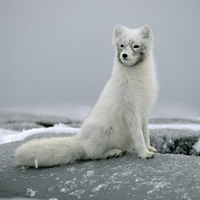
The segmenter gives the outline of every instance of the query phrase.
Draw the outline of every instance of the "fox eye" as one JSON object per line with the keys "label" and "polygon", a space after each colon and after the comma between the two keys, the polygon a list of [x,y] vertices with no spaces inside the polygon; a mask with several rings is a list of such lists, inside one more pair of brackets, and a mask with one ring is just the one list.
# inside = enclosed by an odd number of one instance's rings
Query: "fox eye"
{"label": "fox eye", "polygon": [[125,46],[122,44],[119,46],[122,48]]}
{"label": "fox eye", "polygon": [[139,48],[139,45],[134,45],[134,48]]}

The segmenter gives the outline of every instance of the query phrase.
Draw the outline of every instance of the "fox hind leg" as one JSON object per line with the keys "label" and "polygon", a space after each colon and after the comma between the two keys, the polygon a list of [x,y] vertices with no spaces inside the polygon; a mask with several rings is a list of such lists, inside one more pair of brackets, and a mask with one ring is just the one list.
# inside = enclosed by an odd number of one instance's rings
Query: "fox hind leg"
{"label": "fox hind leg", "polygon": [[113,158],[119,157],[124,153],[119,149],[111,149],[107,150],[107,151],[100,155],[101,154],[97,155],[91,155],[87,157],[87,158],[95,160],[98,159],[96,160],[100,159],[104,159]]}
{"label": "fox hind leg", "polygon": [[119,149],[111,149],[109,150],[102,155],[102,158],[107,158],[105,159],[110,158],[114,158],[119,157],[124,153]]}

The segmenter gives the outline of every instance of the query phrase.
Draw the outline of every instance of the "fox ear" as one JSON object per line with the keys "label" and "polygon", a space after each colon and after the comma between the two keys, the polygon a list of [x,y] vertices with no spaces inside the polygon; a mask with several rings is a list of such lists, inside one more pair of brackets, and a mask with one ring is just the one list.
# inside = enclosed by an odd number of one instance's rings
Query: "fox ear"
{"label": "fox ear", "polygon": [[113,34],[113,40],[112,40],[114,47],[116,45],[120,38],[122,34],[126,31],[126,27],[122,26],[121,24],[117,24],[114,29]]}
{"label": "fox ear", "polygon": [[153,36],[152,31],[150,26],[146,24],[147,25],[143,25],[139,30],[142,37],[142,38],[151,39],[152,39]]}
{"label": "fox ear", "polygon": [[126,30],[126,28],[120,24],[117,24],[114,29],[114,34],[113,32],[114,39],[116,39],[122,35]]}

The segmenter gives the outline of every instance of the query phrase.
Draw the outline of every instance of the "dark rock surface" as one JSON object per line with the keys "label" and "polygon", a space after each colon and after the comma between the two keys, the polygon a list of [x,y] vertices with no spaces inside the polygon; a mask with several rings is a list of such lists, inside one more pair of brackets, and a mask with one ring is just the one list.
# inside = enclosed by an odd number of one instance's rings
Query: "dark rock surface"
{"label": "dark rock surface", "polygon": [[159,153],[166,154],[176,154],[193,155],[200,156],[200,152],[197,152],[193,147],[200,137],[200,131],[188,130],[184,130],[164,129],[160,129],[162,130],[156,129],[158,130],[151,130],[150,133],[150,138],[152,146],[154,146],[157,150]]}
{"label": "dark rock surface", "polygon": [[95,161],[80,162],[72,165],[61,166],[50,168],[38,168],[40,169],[30,168],[27,169],[14,166],[12,156],[14,150],[20,143],[14,143],[13,145],[5,144],[0,146],[0,191],[1,197],[30,197],[44,199],[56,198],[60,200],[69,199],[124,199],[195,199],[199,199],[200,191],[200,159],[196,156],[158,154],[155,159],[144,160],[140,159],[134,154],[129,154],[119,158]]}
{"label": "dark rock surface", "polygon": [[[34,199],[70,200],[73,199],[103,199],[101,200],[114,199],[118,200],[125,199],[147,200],[164,199],[178,199],[199,200],[200,194],[200,157],[194,155],[199,155],[193,148],[194,143],[200,138],[200,131],[190,130],[160,129],[150,130],[151,138],[151,142],[162,154],[158,153],[154,159],[144,160],[138,158],[136,154],[127,154],[119,158],[112,159],[82,162],[70,165],[60,166],[49,168],[38,168],[40,169],[31,168],[15,167],[12,156],[15,149],[25,141],[9,143],[0,145],[0,199],[19,197],[19,199],[29,198]],[[37,127],[38,122],[46,122],[38,127],[47,127],[43,124],[53,124],[60,122],[69,124],[69,119],[45,116],[39,116],[24,114],[12,115],[0,112],[0,128],[7,128],[13,130],[20,130],[24,129],[24,125],[28,122],[32,124],[30,128]],[[163,119],[153,119],[150,123],[163,124],[186,124],[190,123],[199,124],[199,120]],[[71,124],[77,126],[80,124],[74,120]],[[182,154],[192,154],[192,156],[184,155]],[[14,126],[17,121],[18,127]]]}

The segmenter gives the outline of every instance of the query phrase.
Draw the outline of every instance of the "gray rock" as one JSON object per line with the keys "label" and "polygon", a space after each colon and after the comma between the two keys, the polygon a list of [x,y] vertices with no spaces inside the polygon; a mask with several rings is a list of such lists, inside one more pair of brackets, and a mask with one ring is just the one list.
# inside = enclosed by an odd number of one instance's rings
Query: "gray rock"
{"label": "gray rock", "polygon": [[[31,168],[15,167],[12,156],[14,151],[23,141],[4,144],[0,146],[0,199],[11,198],[17,197],[21,199],[31,198],[36,199],[55,199],[59,200],[74,199],[103,199],[101,200],[114,199],[118,200],[125,199],[149,200],[162,199],[190,199],[195,200],[199,199],[200,193],[200,162],[199,157],[199,153],[194,151],[193,146],[200,137],[200,131],[191,130],[161,129],[152,129],[150,132],[152,145],[156,147],[159,153],[154,159],[145,160],[139,159],[134,152],[121,156],[123,157],[104,160],[88,161],[80,162],[69,165],[46,168],[38,168],[40,169]],[[41,122],[51,125],[58,122],[67,123],[71,120],[63,118],[49,117],[30,115],[24,115],[18,114],[17,116],[4,113],[4,119],[0,118],[0,128],[4,127],[10,121],[12,130],[22,130],[25,122],[37,125]],[[183,124],[194,123],[198,124],[199,120],[163,119],[154,119],[150,122],[158,124]],[[17,129],[11,122],[20,122]],[[71,123],[78,127],[80,123],[76,121]],[[43,135],[42,137],[51,137],[56,135],[52,134],[50,135]],[[39,127],[48,127],[40,124]],[[41,138],[39,135],[34,138]],[[27,140],[34,139],[29,137]]]}
{"label": "gray rock", "polygon": [[5,144],[0,146],[0,197],[30,197],[44,199],[56,198],[60,200],[69,199],[101,199],[105,200],[109,199],[138,199],[136,200],[145,199],[149,200],[160,199],[199,199],[200,193],[200,162],[199,157],[194,156],[163,154],[158,154],[155,159],[144,160],[140,159],[134,154],[128,154],[119,158],[94,161],[81,162],[71,165],[61,166],[49,168],[38,168],[40,169],[30,168],[27,169],[14,166],[12,156],[14,149],[21,143],[17,142],[12,144]]}
{"label": "gray rock", "polygon": [[150,137],[151,145],[155,147],[159,153],[166,154],[168,153],[173,154],[177,154],[194,155],[199,156],[200,154],[200,152],[197,152],[193,147],[200,137],[200,131],[187,130],[165,129],[156,130],[150,130]]}

